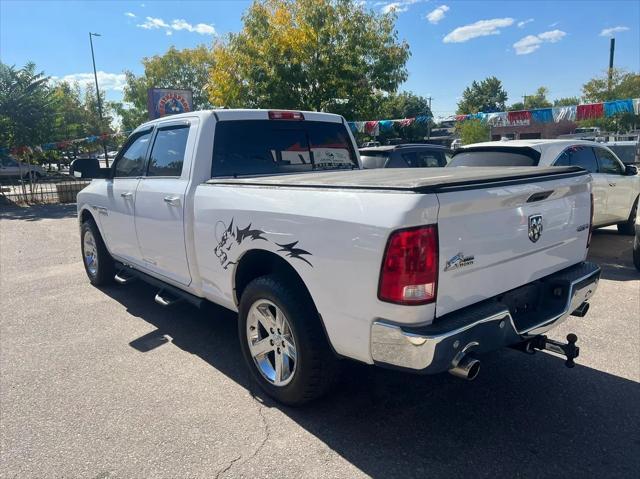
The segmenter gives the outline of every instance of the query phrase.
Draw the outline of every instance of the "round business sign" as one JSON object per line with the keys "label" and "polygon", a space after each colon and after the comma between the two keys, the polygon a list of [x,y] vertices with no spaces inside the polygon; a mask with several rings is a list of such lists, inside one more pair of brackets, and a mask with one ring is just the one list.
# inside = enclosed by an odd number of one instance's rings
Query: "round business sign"
{"label": "round business sign", "polygon": [[179,94],[175,93],[168,93],[159,99],[158,105],[158,109],[160,116],[182,113],[190,111],[188,102],[184,97]]}

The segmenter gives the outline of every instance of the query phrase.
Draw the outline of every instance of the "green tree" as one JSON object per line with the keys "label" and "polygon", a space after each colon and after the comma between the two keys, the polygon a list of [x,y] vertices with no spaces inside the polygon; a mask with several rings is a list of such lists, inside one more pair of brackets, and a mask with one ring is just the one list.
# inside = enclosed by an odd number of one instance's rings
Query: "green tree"
{"label": "green tree", "polygon": [[[613,100],[636,98],[640,97],[640,74],[619,69],[613,69],[610,82],[607,72],[590,80],[582,86],[583,100],[588,103],[591,102],[601,102]],[[633,128],[640,123],[640,115],[636,115],[631,113],[623,113],[610,117],[602,118],[580,122],[580,126],[597,126],[606,131],[621,131]]]}
{"label": "green tree", "polygon": [[406,62],[409,56],[408,43],[398,41],[394,13],[380,15],[366,8],[363,2],[352,0],[267,0],[263,2],[255,1],[243,15],[243,30],[214,45],[213,54],[215,67],[211,72],[208,90],[211,103],[220,106],[306,109],[338,112],[351,119],[366,117],[376,111],[377,92],[395,92],[399,84],[407,78]]}
{"label": "green tree", "polygon": [[583,98],[585,102],[601,102],[611,100],[634,98],[640,97],[640,74],[619,69],[612,69],[612,78],[609,83],[608,72],[606,72],[600,76],[594,78],[585,83],[582,88]]}
{"label": "green tree", "polygon": [[138,76],[129,71],[125,71],[126,83],[124,90],[124,103],[113,103],[109,105],[114,113],[119,114],[126,129],[134,128],[148,119],[147,106],[147,90],[152,87],[163,88],[187,89],[193,92],[194,109],[204,109],[212,107],[207,97],[206,87],[213,64],[213,57],[210,47],[201,45],[194,48],[179,50],[172,46],[166,53],[143,59],[144,73]]}
{"label": "green tree", "polygon": [[[427,98],[408,92],[403,92],[398,94],[391,94],[381,97],[377,104],[378,109],[374,116],[366,119],[394,119],[411,118],[421,116],[432,116]],[[381,137],[394,137],[399,136],[408,140],[421,140],[428,134],[429,127],[433,125],[433,121],[419,123],[415,122],[408,126],[399,129],[395,129],[387,134],[381,134]]]}
{"label": "green tree", "polygon": [[479,82],[475,81],[463,91],[462,98],[458,104],[457,114],[470,114],[480,112],[491,112],[504,111],[506,108],[506,103],[508,96],[500,80],[493,76]]}
{"label": "green tree", "polygon": [[489,141],[490,133],[490,128],[488,124],[479,120],[467,120],[459,123],[456,126],[457,129],[463,144],[466,145],[480,142]]}
{"label": "green tree", "polygon": [[29,62],[23,67],[18,69],[14,66],[10,66],[0,63],[0,145],[8,147],[36,144],[46,140],[51,134],[54,112],[49,84],[49,78],[45,76],[43,72],[37,72],[34,62]]}
{"label": "green tree", "polygon": [[563,98],[555,99],[553,103],[553,107],[572,106],[577,105],[581,102],[579,97],[565,97]]}

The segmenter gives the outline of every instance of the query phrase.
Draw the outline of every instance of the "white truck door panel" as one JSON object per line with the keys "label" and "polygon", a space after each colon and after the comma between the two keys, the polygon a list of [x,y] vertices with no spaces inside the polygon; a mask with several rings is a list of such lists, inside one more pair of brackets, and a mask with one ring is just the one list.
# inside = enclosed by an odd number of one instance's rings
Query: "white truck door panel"
{"label": "white truck door panel", "polygon": [[139,178],[115,178],[107,184],[107,214],[102,216],[101,220],[109,249],[111,253],[127,261],[138,262],[140,258],[140,253],[136,236],[134,218],[136,193]]}
{"label": "white truck door panel", "polygon": [[189,181],[189,177],[184,158],[190,158],[193,150],[195,134],[191,134],[191,144],[188,144],[190,128],[195,133],[197,125],[186,123],[183,119],[180,123],[172,122],[158,124],[150,152],[146,174],[140,181],[136,197],[136,229],[144,266],[151,271],[164,276],[181,284],[188,285],[191,281],[186,252],[184,223],[185,195]]}
{"label": "white truck door panel", "polygon": [[136,193],[143,171],[152,130],[149,128],[138,133],[130,138],[115,161],[113,172],[114,178],[108,182],[106,203],[107,213],[101,220],[106,238],[107,246],[112,254],[124,260],[139,265],[141,261],[141,254],[136,235],[135,222],[135,211]]}

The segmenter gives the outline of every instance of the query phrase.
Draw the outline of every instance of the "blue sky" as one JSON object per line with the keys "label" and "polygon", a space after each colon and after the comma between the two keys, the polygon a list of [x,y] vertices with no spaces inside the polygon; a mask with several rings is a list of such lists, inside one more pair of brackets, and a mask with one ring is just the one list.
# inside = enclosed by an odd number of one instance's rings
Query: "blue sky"
{"label": "blue sky", "polygon": [[[409,80],[400,88],[433,97],[433,110],[437,117],[453,113],[464,86],[493,74],[501,79],[509,94],[509,102],[514,102],[543,85],[549,88],[551,98],[579,95],[581,84],[607,69],[610,34],[616,37],[616,66],[640,72],[640,1],[495,1],[371,0],[366,5],[378,11],[396,8],[399,37],[409,43],[412,55],[408,63]],[[50,76],[93,81],[88,31],[99,32],[103,36],[94,40],[101,87],[105,89],[109,99],[121,99],[124,71],[142,72],[140,58],[163,53],[172,45],[183,48],[211,42],[241,28],[241,15],[251,2],[243,0],[174,2],[84,1],[30,1],[0,0],[0,57],[3,63],[21,65],[30,59]]]}

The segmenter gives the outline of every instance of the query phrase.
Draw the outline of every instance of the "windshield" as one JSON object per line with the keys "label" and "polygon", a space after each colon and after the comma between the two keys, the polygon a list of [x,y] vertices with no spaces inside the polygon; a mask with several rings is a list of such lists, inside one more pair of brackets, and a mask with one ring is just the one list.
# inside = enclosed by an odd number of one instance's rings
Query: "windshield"
{"label": "windshield", "polygon": [[241,120],[239,121],[222,121],[217,124],[215,133],[212,168],[212,177],[260,175],[307,172],[322,170],[347,169],[355,169],[359,168],[355,151],[348,132],[342,123],[306,121],[268,120]]}
{"label": "windshield", "polygon": [[455,152],[452,160],[448,163],[448,167],[464,166],[475,167],[525,166],[538,166],[539,154],[533,150],[526,148],[497,148],[467,149],[459,150]]}

